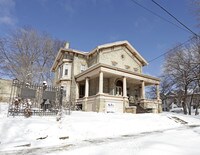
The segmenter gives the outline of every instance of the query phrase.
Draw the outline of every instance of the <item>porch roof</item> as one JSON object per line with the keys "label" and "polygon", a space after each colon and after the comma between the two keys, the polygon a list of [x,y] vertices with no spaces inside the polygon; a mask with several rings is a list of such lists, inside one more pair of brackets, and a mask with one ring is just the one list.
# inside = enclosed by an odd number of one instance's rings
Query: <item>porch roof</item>
{"label": "porch roof", "polygon": [[90,77],[91,78],[95,76],[98,76],[99,72],[102,71],[104,73],[112,75],[121,76],[121,77],[125,76],[125,77],[139,81],[143,81],[148,85],[154,84],[158,84],[160,83],[160,79],[155,77],[139,73],[138,73],[124,69],[119,68],[105,64],[103,64],[99,63],[89,68],[83,72],[75,76],[75,77],[77,81],[81,81],[85,79],[86,77]]}

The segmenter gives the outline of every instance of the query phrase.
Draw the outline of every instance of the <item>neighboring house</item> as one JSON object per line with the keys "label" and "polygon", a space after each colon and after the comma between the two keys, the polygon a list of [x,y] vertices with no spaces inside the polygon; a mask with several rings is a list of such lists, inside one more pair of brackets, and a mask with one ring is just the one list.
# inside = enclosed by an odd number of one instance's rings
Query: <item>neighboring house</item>
{"label": "neighboring house", "polygon": [[[184,95],[183,96],[184,92],[185,91],[178,91],[174,92],[170,92],[166,94],[165,93],[165,97],[162,102],[164,103],[162,103],[163,109],[163,111],[170,111],[172,109],[178,107],[176,108],[180,108],[182,107],[182,103]],[[187,92],[187,98],[186,100],[187,104],[191,102],[191,105],[193,108],[200,103],[200,93],[193,93],[193,91],[191,90]]]}
{"label": "neighboring house", "polygon": [[11,89],[12,87],[12,80],[2,79],[0,79],[0,102],[8,102],[10,98]]}
{"label": "neighboring house", "polygon": [[[90,52],[84,52],[68,48],[70,47],[67,43],[65,48],[61,48],[58,53],[51,70],[55,73],[55,85],[61,86],[60,85],[64,86],[65,92],[65,100],[73,104],[81,106],[83,111],[110,112],[126,112],[126,109],[132,108],[134,109],[138,105],[144,109],[154,113],[161,112],[162,109],[161,102],[159,95],[159,87],[160,81],[159,79],[142,73],[142,67],[147,65],[147,61],[136,51],[128,41],[120,41],[116,42],[102,45],[98,46]],[[145,97],[145,87],[151,85],[157,85],[157,99],[153,100],[147,100]]]}

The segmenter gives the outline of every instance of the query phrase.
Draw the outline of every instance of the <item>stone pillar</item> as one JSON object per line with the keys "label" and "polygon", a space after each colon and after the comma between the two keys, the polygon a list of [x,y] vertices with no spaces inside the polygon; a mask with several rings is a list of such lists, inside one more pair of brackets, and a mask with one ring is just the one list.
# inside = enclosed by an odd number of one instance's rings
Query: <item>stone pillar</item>
{"label": "stone pillar", "polygon": [[127,84],[126,77],[123,77],[123,97],[127,97]]}
{"label": "stone pillar", "polygon": [[141,99],[145,99],[145,82],[144,81],[140,81],[142,82],[141,87]]}
{"label": "stone pillar", "polygon": [[89,95],[89,80],[88,76],[85,80],[85,97],[88,97]]}
{"label": "stone pillar", "polygon": [[160,100],[160,95],[159,84],[156,84],[156,90],[157,100]]}
{"label": "stone pillar", "polygon": [[100,71],[99,76],[99,94],[103,94],[103,72]]}
{"label": "stone pillar", "polygon": [[79,99],[79,84],[80,83],[76,82],[76,100]]}

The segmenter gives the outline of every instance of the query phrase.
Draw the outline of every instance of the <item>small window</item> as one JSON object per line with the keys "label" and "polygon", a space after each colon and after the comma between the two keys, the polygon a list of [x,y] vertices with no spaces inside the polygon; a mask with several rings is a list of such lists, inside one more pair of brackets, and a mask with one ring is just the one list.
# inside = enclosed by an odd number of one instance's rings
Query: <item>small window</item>
{"label": "small window", "polygon": [[68,76],[69,74],[69,66],[70,65],[66,64],[64,66],[64,74],[63,72],[64,76]]}
{"label": "small window", "polygon": [[62,64],[59,68],[59,75],[60,73],[59,77],[61,78],[63,75],[63,68]]}
{"label": "small window", "polygon": [[80,71],[82,72],[86,70],[86,69],[85,65],[81,65],[81,67]]}
{"label": "small window", "polygon": [[65,75],[68,75],[68,69],[65,69]]}

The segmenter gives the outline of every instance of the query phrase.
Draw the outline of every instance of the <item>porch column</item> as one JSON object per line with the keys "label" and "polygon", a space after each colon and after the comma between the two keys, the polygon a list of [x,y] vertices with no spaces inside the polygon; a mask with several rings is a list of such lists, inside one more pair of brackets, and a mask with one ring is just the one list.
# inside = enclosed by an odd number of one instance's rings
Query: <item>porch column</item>
{"label": "porch column", "polygon": [[144,81],[140,81],[142,82],[141,87],[141,99],[145,99],[145,82]]}
{"label": "porch column", "polygon": [[127,97],[127,86],[126,77],[123,77],[123,97]]}
{"label": "porch column", "polygon": [[89,95],[89,80],[88,76],[85,80],[85,97],[88,97]]}
{"label": "porch column", "polygon": [[79,84],[80,83],[76,82],[76,99],[79,99]]}
{"label": "porch column", "polygon": [[160,95],[159,84],[156,84],[156,88],[157,100],[160,100]]}
{"label": "porch column", "polygon": [[99,94],[103,94],[103,73],[104,72],[100,71],[99,76]]}

